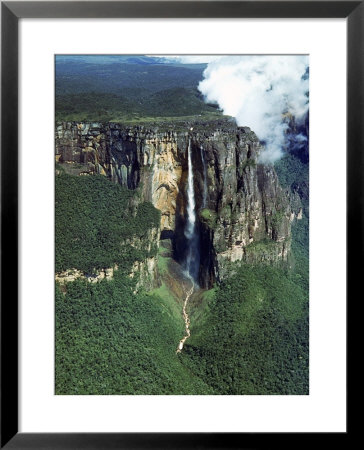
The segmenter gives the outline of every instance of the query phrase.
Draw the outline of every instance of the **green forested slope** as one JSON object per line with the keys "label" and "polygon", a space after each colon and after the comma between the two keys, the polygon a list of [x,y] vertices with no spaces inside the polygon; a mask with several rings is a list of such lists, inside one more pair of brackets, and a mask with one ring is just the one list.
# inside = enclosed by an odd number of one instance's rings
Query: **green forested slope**
{"label": "green forested slope", "polygon": [[77,177],[62,173],[56,177],[55,206],[56,272],[74,268],[87,272],[91,272],[95,269],[112,267],[117,264],[128,269],[133,261],[140,260],[156,254],[158,248],[153,248],[149,253],[146,248],[150,243],[147,238],[139,250],[122,244],[126,238],[135,237],[141,242],[151,228],[159,226],[160,214],[149,202],[137,202],[138,206],[132,200],[136,194],[119,185],[112,183],[102,176],[85,176]]}
{"label": "green forested slope", "polygon": [[214,388],[214,392],[220,394],[308,394],[308,321],[307,298],[303,289],[292,280],[292,276],[279,269],[267,267],[246,266],[238,270],[237,274],[229,278],[218,287],[213,298],[208,303],[209,312],[203,316],[203,320],[192,322],[191,329],[192,336],[188,343],[184,356],[185,364]]}
{"label": "green forested slope", "polygon": [[113,280],[92,284],[82,281],[67,283],[67,293],[63,294],[57,285],[56,292],[56,394],[94,394],[98,395],[123,394],[205,394],[212,393],[212,389],[185,367],[181,363],[175,354],[178,342],[183,334],[183,324],[182,317],[175,314],[168,304],[160,297],[143,293],[133,294],[133,281],[129,278],[117,271]]}

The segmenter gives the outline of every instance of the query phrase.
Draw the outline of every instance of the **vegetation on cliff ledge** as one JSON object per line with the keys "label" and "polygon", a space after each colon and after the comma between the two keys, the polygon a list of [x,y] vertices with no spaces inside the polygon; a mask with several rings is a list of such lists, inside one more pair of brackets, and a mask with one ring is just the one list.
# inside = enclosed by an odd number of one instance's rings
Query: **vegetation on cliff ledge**
{"label": "vegetation on cliff ledge", "polygon": [[[160,212],[148,202],[138,202],[134,193],[121,186],[112,183],[102,176],[71,176],[61,172],[56,178],[55,201],[55,235],[56,255],[55,260],[56,272],[62,271],[73,268],[89,273],[99,269],[111,267],[117,264],[120,270],[129,270],[132,263],[157,254],[157,246],[148,238],[151,230],[159,228]],[[136,240],[137,245],[131,245],[132,240]]]}

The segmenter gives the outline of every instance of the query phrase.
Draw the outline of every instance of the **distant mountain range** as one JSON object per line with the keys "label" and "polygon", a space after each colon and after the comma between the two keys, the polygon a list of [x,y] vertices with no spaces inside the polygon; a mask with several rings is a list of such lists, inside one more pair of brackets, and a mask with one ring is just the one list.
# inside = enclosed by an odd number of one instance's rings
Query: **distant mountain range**
{"label": "distant mountain range", "polygon": [[169,58],[163,57],[154,56],[138,55],[56,55],[56,64],[76,62],[81,62],[89,64],[111,64],[115,63],[132,64],[148,65],[165,64],[182,65],[181,61],[174,57]]}

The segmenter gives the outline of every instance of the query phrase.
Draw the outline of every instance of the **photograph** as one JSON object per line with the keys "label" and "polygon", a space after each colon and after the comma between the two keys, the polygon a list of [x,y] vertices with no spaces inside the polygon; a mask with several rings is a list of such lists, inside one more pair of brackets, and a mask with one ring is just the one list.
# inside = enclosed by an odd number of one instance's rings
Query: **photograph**
{"label": "photograph", "polygon": [[54,394],[62,395],[309,395],[309,56],[305,54],[211,54],[204,55],[108,54],[56,54],[54,58],[55,90],[55,212],[55,357]]}

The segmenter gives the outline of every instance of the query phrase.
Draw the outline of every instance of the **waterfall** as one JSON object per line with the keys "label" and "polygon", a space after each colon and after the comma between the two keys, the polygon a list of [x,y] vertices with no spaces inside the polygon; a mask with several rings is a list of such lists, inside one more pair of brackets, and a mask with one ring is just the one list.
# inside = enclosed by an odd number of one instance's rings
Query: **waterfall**
{"label": "waterfall", "polygon": [[203,148],[201,145],[200,149],[202,165],[203,165],[203,194],[202,209],[206,208],[207,194],[207,170],[206,163],[203,150]]}
{"label": "waterfall", "polygon": [[193,168],[191,152],[191,141],[189,138],[188,149],[188,173],[187,196],[187,219],[184,233],[187,240],[187,251],[185,263],[186,272],[189,278],[195,281],[197,281],[199,266],[199,258],[200,260],[198,241],[198,235],[196,231],[196,217],[195,206],[194,183]]}
{"label": "waterfall", "polygon": [[195,207],[194,185],[193,168],[191,154],[191,142],[189,139],[188,150],[188,177],[187,196],[188,200],[187,207],[187,224],[185,232],[185,235],[189,241],[194,235],[196,218]]}

